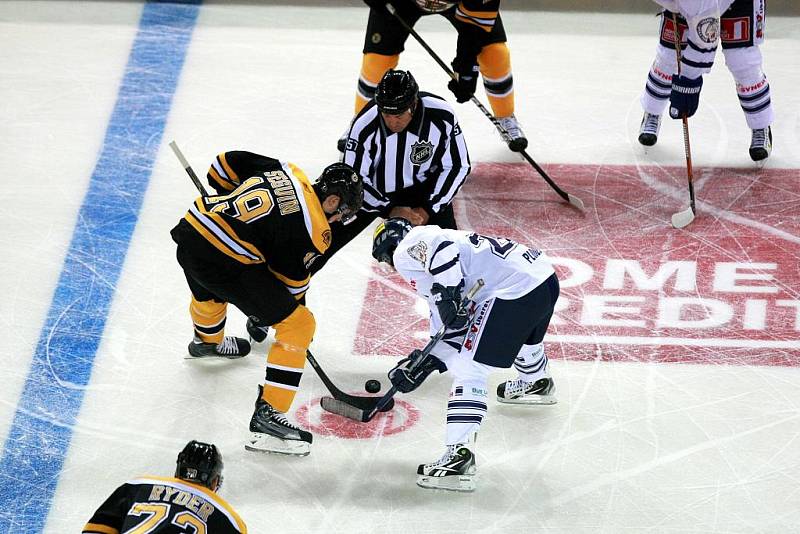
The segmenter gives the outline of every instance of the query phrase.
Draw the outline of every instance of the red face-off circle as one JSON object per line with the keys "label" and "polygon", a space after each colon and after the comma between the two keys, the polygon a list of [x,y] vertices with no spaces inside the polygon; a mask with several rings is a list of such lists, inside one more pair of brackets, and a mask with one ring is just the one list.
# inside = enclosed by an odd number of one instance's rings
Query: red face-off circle
{"label": "red face-off circle", "polygon": [[419,419],[420,415],[418,410],[408,402],[395,398],[395,405],[393,409],[384,413],[378,413],[371,421],[364,423],[352,420],[339,415],[330,413],[323,410],[320,405],[320,398],[314,398],[308,403],[300,407],[295,414],[296,419],[300,425],[314,434],[349,439],[370,439],[381,435],[386,436],[406,431],[414,425]]}

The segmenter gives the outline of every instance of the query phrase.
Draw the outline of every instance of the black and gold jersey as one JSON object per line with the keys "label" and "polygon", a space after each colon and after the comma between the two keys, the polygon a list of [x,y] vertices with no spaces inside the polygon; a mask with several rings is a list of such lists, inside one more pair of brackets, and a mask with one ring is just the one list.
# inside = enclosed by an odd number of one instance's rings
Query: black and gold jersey
{"label": "black and gold jersey", "polygon": [[221,194],[196,199],[184,218],[193,229],[223,254],[243,264],[266,264],[270,271],[299,299],[305,292],[310,278],[308,267],[317,257],[325,253],[331,242],[331,232],[324,211],[311,183],[302,170],[290,163],[244,151],[232,151],[218,155],[208,173],[209,184]]}
{"label": "black and gold jersey", "polygon": [[133,479],[118,487],[97,510],[82,530],[82,534],[117,534],[125,532],[144,532],[158,534],[185,532],[216,534],[247,534],[247,527],[240,517],[226,501],[210,489],[176,478],[148,477]]}
{"label": "black and gold jersey", "polygon": [[455,17],[456,21],[463,24],[475,26],[486,32],[491,32],[495,24],[498,14],[500,0],[464,0],[458,3],[455,12]]}

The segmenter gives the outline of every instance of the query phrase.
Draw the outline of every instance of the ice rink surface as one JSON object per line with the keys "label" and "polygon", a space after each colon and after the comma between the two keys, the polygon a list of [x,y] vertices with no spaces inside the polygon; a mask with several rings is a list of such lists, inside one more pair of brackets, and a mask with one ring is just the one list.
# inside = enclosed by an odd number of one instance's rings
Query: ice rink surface
{"label": "ice rink surface", "polygon": [[[363,426],[320,411],[321,381],[307,368],[290,417],[316,434],[310,457],[296,458],[254,454],[243,449],[267,346],[236,362],[195,362],[183,360],[191,334],[186,285],[169,234],[196,194],[166,144],[175,138],[200,174],[219,151],[243,148],[297,163],[312,178],[337,157],[335,142],[350,119],[367,8],[6,1],[0,14],[0,109],[5,198],[0,225],[0,319],[5,335],[0,353],[0,438],[0,533],[77,532],[113,488],[141,474],[171,475],[176,454],[189,438],[215,442],[226,457],[223,494],[255,532],[704,532],[796,532],[800,523],[800,186],[800,19],[768,17],[764,55],[776,112],[774,153],[762,169],[748,159],[749,133],[721,54],[704,85],[700,110],[690,122],[700,216],[686,230],[671,229],[668,217],[687,203],[680,123],[665,121],[658,144],[646,152],[635,140],[641,113],[638,99],[655,48],[656,20],[652,16],[503,12],[514,68],[517,114],[531,141],[530,153],[564,189],[587,203],[583,214],[561,202],[538,175],[505,148],[489,122],[470,104],[456,106],[475,169],[455,204],[460,226],[545,248],[556,260],[564,292],[546,343],[560,403],[547,407],[499,406],[493,399],[478,442],[478,488],[474,494],[435,493],[415,487],[415,466],[441,455],[449,376],[434,376],[389,414]],[[333,380],[347,391],[360,392],[366,378],[384,378],[396,357],[423,343],[426,318],[407,287],[373,266],[368,231],[341,253],[314,280],[307,301],[319,324],[312,349]],[[423,89],[448,97],[444,73],[411,39],[400,65],[413,71]],[[423,19],[416,28],[448,62],[454,52],[455,32],[436,16]],[[232,310],[227,333],[243,335],[244,317]],[[494,373],[490,387],[514,374],[509,370]]]}

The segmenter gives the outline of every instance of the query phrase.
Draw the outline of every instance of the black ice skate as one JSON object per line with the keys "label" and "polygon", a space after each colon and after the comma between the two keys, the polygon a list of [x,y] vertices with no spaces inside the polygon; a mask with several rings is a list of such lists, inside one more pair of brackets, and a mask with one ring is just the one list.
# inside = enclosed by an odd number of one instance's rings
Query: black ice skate
{"label": "black ice skate", "polygon": [[251,347],[249,341],[240,338],[229,336],[225,336],[222,342],[218,344],[202,342],[199,338],[195,337],[192,342],[188,345],[189,359],[212,358],[216,358],[235,359],[243,357],[249,354]]}
{"label": "black ice skate", "polygon": [[249,335],[251,343],[262,343],[267,337],[269,329],[269,326],[261,326],[258,318],[254,316],[249,316],[246,322],[246,329]]}
{"label": "black ice skate", "polygon": [[246,450],[261,452],[300,456],[308,456],[313,438],[312,434],[299,428],[288,421],[285,414],[275,409],[268,403],[262,399],[262,393],[263,387],[259,385],[259,393],[255,405],[255,410],[250,422],[251,436],[245,446]]}
{"label": "black ice skate", "polygon": [[498,119],[499,123],[508,135],[508,139],[506,140],[510,149],[515,152],[519,152],[527,148],[528,144],[528,141],[517,120],[513,114],[507,117]]}
{"label": "black ice skate", "polygon": [[661,123],[661,116],[645,112],[641,121],[638,139],[639,143],[645,146],[652,146],[656,144]]}
{"label": "black ice skate", "polygon": [[753,129],[749,151],[750,156],[753,161],[760,161],[769,157],[772,149],[772,138],[771,127],[767,127],[762,129]]}
{"label": "black ice skate", "polygon": [[424,488],[440,489],[452,491],[469,492],[474,491],[475,487],[474,477],[476,472],[475,456],[466,443],[456,445],[449,445],[444,455],[437,461],[432,463],[419,465],[417,472],[417,485]]}
{"label": "black ice skate", "polygon": [[497,390],[497,400],[502,403],[515,404],[548,405],[558,403],[555,395],[555,386],[552,378],[547,377],[541,378],[533,382],[526,382],[520,379],[510,380],[498,385]]}

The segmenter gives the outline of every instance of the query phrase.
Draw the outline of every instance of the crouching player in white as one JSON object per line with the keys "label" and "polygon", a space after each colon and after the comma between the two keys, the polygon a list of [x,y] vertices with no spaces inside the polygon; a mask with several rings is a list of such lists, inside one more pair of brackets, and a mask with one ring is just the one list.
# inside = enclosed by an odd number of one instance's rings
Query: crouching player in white
{"label": "crouching player in white", "polygon": [[[414,391],[433,370],[448,371],[454,376],[447,407],[446,451],[440,460],[418,466],[417,484],[422,487],[464,491],[474,491],[475,458],[474,453],[475,436],[487,411],[488,375],[497,368],[516,367],[519,376],[498,385],[497,398],[499,402],[521,404],[555,404],[553,380],[550,376],[543,341],[559,292],[559,284],[552,265],[544,253],[509,240],[432,226],[412,227],[406,219],[393,218],[378,226],[374,236],[373,255],[377,260],[393,266],[421,297],[427,299],[431,312],[430,328],[433,334],[446,324],[447,331],[420,368],[410,367],[421,355],[417,349],[388,373],[391,381],[402,393]],[[461,295],[474,285],[479,278],[486,284],[474,295],[474,303],[464,309]]]}

